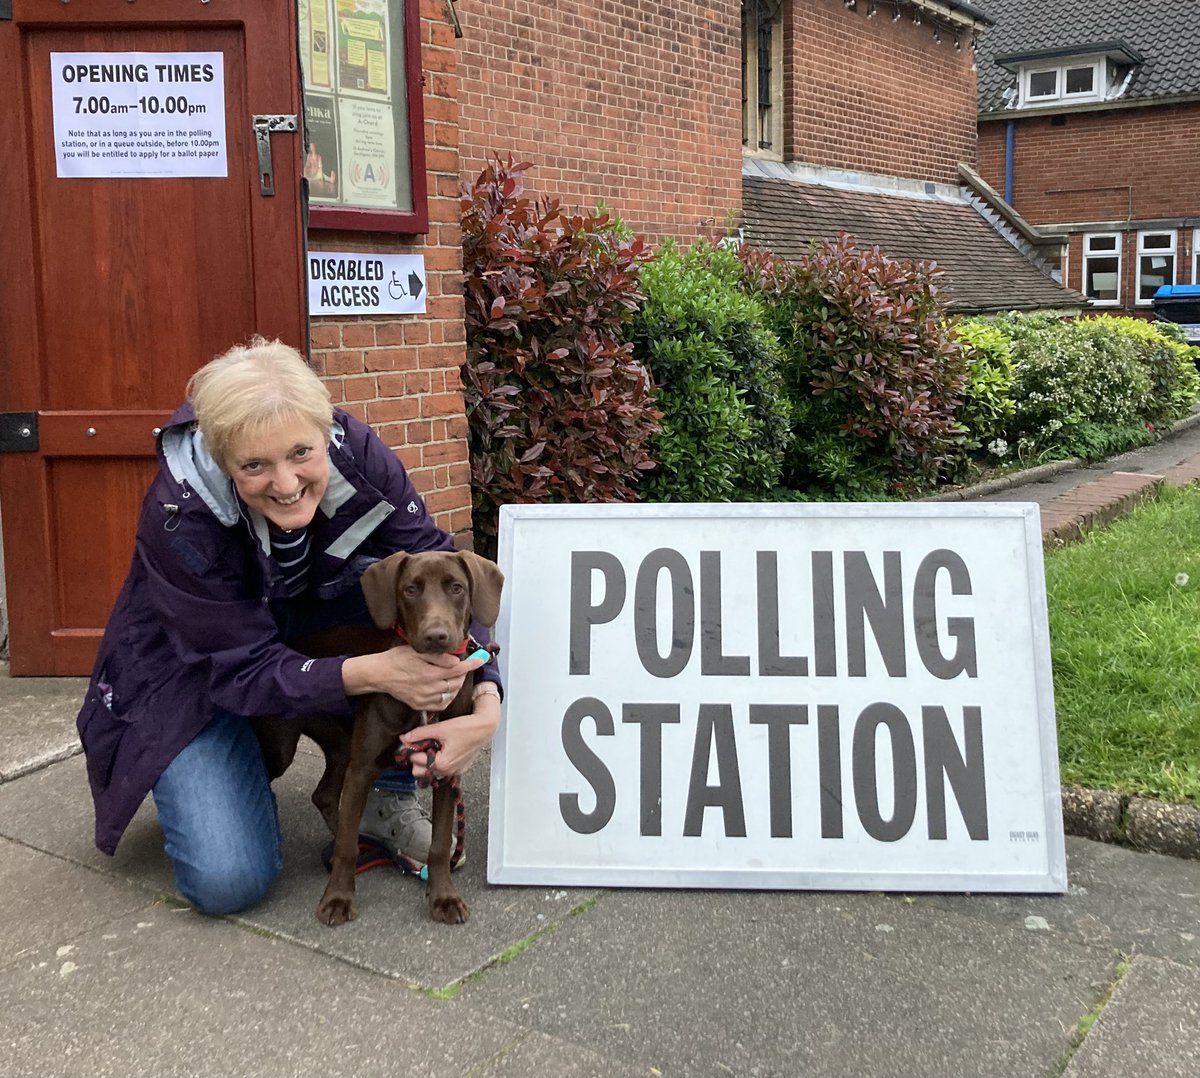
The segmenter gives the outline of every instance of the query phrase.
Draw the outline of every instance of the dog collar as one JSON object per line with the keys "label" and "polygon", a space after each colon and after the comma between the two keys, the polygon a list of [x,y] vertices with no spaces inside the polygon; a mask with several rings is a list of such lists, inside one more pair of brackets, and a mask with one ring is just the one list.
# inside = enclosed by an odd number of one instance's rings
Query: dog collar
{"label": "dog collar", "polygon": [[[499,646],[493,642],[481,644],[468,634],[457,647],[447,652],[460,659],[476,650],[485,650],[489,655],[487,662],[491,662],[499,652]],[[403,643],[411,645],[407,632],[399,623],[393,626],[395,634]]]}

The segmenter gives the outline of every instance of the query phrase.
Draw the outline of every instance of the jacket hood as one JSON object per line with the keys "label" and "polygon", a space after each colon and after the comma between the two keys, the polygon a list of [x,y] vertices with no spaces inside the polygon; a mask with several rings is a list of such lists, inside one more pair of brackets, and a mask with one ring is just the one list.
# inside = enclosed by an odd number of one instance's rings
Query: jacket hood
{"label": "jacket hood", "polygon": [[[242,515],[248,516],[264,552],[270,551],[266,519],[260,514],[245,507],[238,497],[232,479],[221,470],[209,451],[199,428],[190,402],[186,402],[172,416],[160,435],[160,446],[164,462],[177,483],[190,487],[224,526],[233,526]],[[353,492],[341,473],[331,462],[331,485],[322,501],[322,507],[330,516]],[[330,429],[330,439],[332,447],[340,447],[345,439],[345,430],[335,417]]]}
{"label": "jacket hood", "polygon": [[189,402],[176,411],[160,435],[160,446],[164,461],[176,483],[185,484],[195,492],[223,525],[232,526],[240,517],[240,509],[232,480],[222,472],[209,452],[196,422]]}

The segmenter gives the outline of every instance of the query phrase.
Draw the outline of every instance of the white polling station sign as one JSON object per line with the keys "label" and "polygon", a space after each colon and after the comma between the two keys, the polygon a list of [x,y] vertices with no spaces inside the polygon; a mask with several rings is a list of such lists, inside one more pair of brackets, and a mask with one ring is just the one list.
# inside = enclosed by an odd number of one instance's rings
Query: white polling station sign
{"label": "white polling station sign", "polygon": [[1066,878],[1039,514],[1036,504],[955,504],[503,506],[500,517],[499,562],[507,578],[498,632],[506,696],[492,757],[488,882],[514,884],[1062,893]]}
{"label": "white polling station sign", "polygon": [[223,54],[216,52],[55,52],[50,54],[54,131],[57,175],[61,178],[143,178],[226,177],[227,169]]}
{"label": "white polling station sign", "polygon": [[361,314],[409,314],[424,313],[426,309],[426,274],[423,255],[396,255],[314,251],[308,255],[309,312],[313,316]]}

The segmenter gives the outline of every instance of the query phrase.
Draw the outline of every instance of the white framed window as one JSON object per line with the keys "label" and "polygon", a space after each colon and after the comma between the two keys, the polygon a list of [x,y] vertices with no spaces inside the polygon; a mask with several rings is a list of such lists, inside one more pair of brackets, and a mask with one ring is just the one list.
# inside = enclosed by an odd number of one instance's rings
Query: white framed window
{"label": "white framed window", "polygon": [[1020,105],[1029,106],[1104,100],[1107,72],[1107,58],[1056,64],[1022,67],[1020,81]]}
{"label": "white framed window", "polygon": [[1121,233],[1101,233],[1097,234],[1086,234],[1083,238],[1083,291],[1094,304],[1116,306],[1120,303],[1121,257]]}
{"label": "white framed window", "polygon": [[1146,231],[1138,233],[1137,252],[1138,279],[1136,304],[1150,305],[1155,292],[1161,285],[1175,284],[1175,271],[1177,244],[1177,233],[1173,231]]}
{"label": "white framed window", "polygon": [[1200,228],[1193,230],[1192,239],[1192,267],[1191,282],[1194,284],[1200,284]]}

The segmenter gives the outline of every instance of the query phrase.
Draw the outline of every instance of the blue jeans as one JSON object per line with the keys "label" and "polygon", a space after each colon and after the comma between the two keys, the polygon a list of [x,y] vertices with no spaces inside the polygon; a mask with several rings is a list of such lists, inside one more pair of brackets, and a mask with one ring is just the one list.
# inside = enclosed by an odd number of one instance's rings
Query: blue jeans
{"label": "blue jeans", "polygon": [[173,863],[177,888],[198,911],[213,914],[229,914],[259,902],[282,867],[281,836],[276,803],[267,776],[258,742],[247,719],[222,710],[166,768],[152,791],[165,838],[165,851]]}
{"label": "blue jeans", "polygon": [[[281,836],[276,801],[268,779],[258,742],[246,718],[217,708],[212,720],[166,768],[152,791],[165,838],[165,850],[173,864],[177,888],[198,911],[217,915],[236,912],[259,902],[282,867]],[[275,613],[282,638],[287,641],[331,625],[370,622],[361,591],[355,587],[351,593],[330,602],[302,597],[282,605]],[[389,770],[377,781],[378,788],[396,791],[416,790],[411,771]]]}

